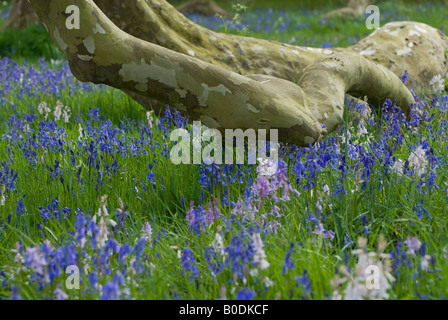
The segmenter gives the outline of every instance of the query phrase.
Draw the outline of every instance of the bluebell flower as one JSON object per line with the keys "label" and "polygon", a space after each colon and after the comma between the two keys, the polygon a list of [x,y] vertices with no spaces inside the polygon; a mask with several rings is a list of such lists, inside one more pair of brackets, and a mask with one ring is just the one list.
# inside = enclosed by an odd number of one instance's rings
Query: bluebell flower
{"label": "bluebell flower", "polygon": [[236,300],[254,300],[256,295],[255,294],[251,289],[245,288],[239,291],[236,297]]}
{"label": "bluebell flower", "polygon": [[286,274],[288,270],[294,270],[295,268],[295,266],[293,260],[292,261],[291,256],[293,252],[296,252],[294,248],[294,243],[291,243],[290,248],[287,252],[287,253],[284,260],[284,264],[282,268],[282,269],[283,274]]}
{"label": "bluebell flower", "polygon": [[104,300],[118,300],[119,298],[120,292],[119,285],[117,282],[113,281],[110,281],[103,285],[102,290],[102,294],[101,299]]}
{"label": "bluebell flower", "polygon": [[181,275],[184,275],[185,272],[187,272],[191,275],[189,277],[190,283],[194,278],[198,278],[200,273],[199,268],[195,265],[196,261],[194,254],[190,248],[186,247],[184,250],[180,261],[183,268]]}
{"label": "bluebell flower", "polygon": [[411,78],[407,70],[405,70],[404,74],[400,77],[402,78],[400,78],[403,84],[406,84],[407,80],[409,80]]}
{"label": "bluebell flower", "polygon": [[295,278],[297,286],[299,287],[303,287],[306,293],[310,294],[311,292],[311,285],[308,273],[309,272],[305,269],[302,275],[303,276],[298,276]]}

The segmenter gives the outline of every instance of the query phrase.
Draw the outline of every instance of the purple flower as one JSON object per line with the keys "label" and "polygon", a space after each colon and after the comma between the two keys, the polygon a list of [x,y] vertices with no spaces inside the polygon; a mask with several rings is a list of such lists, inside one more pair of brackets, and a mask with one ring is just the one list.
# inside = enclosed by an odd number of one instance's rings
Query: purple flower
{"label": "purple flower", "polygon": [[415,236],[411,236],[413,237],[408,237],[405,241],[406,246],[408,247],[408,252],[406,252],[410,255],[416,255],[416,252],[418,252],[422,246],[422,244],[419,239]]}
{"label": "purple flower", "polygon": [[32,268],[34,272],[40,275],[43,275],[45,271],[45,267],[47,266],[47,262],[44,256],[40,251],[39,247],[36,247],[32,248],[26,248],[25,257],[25,265],[28,267]]}
{"label": "purple flower", "polygon": [[152,238],[152,227],[149,222],[146,222],[143,227],[141,231],[141,238],[146,240],[146,242],[150,243]]}
{"label": "purple flower", "polygon": [[266,178],[265,176],[260,176],[256,185],[255,186],[255,193],[261,200],[267,197],[271,194],[272,190],[269,182]]}
{"label": "purple flower", "polygon": [[25,257],[25,266],[26,266],[32,269],[35,275],[40,282],[41,282],[42,287],[50,283],[50,279],[47,270],[48,263],[44,255],[40,250],[38,246],[34,248],[26,248]]}
{"label": "purple flower", "polygon": [[68,296],[65,292],[61,290],[61,285],[59,284],[56,289],[55,289],[53,293],[54,295],[56,300],[65,300],[69,297]]}

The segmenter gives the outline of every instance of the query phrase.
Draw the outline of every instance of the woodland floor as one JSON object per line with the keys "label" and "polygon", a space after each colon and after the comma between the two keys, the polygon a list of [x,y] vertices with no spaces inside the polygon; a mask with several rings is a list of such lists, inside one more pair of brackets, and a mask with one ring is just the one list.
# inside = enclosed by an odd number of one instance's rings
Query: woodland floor
{"label": "woodland floor", "polygon": [[[448,95],[441,83],[434,98],[418,97],[418,110],[408,122],[389,102],[362,123],[354,117],[359,106],[347,103],[348,112],[341,128],[311,149],[282,144],[280,169],[272,179],[257,175],[257,165],[173,165],[169,156],[171,131],[176,128],[191,128],[191,123],[171,108],[165,114],[147,116],[146,110],[118,90],[76,81],[62,56],[41,26],[31,26],[24,31],[7,31],[0,35],[0,266],[0,299],[219,299],[319,299],[372,297],[398,299],[446,299],[448,295],[448,191],[448,124],[447,117]],[[240,20],[230,21],[192,16],[193,20],[212,29],[314,47],[348,46],[369,34],[363,19],[322,22],[319,17],[330,9],[256,8],[242,13]],[[406,5],[395,3],[380,4],[382,21],[413,20],[424,22],[447,32],[448,26],[439,5]],[[378,291],[367,292],[365,266],[376,264],[382,276],[389,276]],[[81,273],[80,290],[72,290],[66,287],[66,267],[76,265]],[[354,251],[363,237],[368,240],[367,251],[388,253],[366,262],[365,250]],[[101,210],[101,198],[108,196]],[[109,217],[100,220],[107,210]]]}

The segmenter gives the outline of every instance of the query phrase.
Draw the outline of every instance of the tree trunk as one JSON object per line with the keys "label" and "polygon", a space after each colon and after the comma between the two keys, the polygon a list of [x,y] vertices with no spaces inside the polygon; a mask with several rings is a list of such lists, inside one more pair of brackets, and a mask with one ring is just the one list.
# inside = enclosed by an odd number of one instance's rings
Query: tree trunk
{"label": "tree trunk", "polygon": [[357,16],[363,15],[367,7],[376,3],[376,0],[349,0],[347,7],[342,8],[334,10],[330,12],[323,16],[323,19],[331,19],[337,17],[353,18]]}
{"label": "tree trunk", "polygon": [[215,2],[208,0],[191,0],[186,3],[178,7],[178,11],[184,14],[197,14],[205,16],[213,16],[217,15],[223,17],[227,19],[231,19],[235,16],[233,14],[225,10],[219,6]]}
{"label": "tree trunk", "polygon": [[[381,101],[388,97],[395,100],[408,113],[414,98],[397,76],[406,70],[420,82],[431,73],[446,74],[444,51],[448,49],[447,37],[427,25],[408,22],[392,24],[386,29],[378,31],[351,48],[328,50],[297,47],[264,40],[220,34],[198,26],[183,16],[164,0],[95,0],[31,0],[31,4],[67,57],[74,75],[81,80],[107,84],[125,91],[142,104],[153,98],[173,107],[210,127],[221,129],[279,129],[279,140],[303,145],[316,142],[326,134],[334,130],[343,118],[345,92],[357,96],[368,96],[371,101]],[[65,24],[67,16],[63,14],[68,5],[76,5],[80,8],[81,30],[67,30]],[[420,71],[412,59],[424,57],[428,62],[425,75],[420,77]],[[394,47],[401,48],[406,41],[416,41],[410,53],[400,54],[393,51]],[[368,47],[374,44],[375,52]],[[394,37],[386,38],[392,32]]]}
{"label": "tree trunk", "polygon": [[37,22],[40,20],[34,11],[28,0],[13,0],[12,2],[10,14],[8,20],[2,28],[4,30],[10,28],[22,28],[26,27],[28,23]]}

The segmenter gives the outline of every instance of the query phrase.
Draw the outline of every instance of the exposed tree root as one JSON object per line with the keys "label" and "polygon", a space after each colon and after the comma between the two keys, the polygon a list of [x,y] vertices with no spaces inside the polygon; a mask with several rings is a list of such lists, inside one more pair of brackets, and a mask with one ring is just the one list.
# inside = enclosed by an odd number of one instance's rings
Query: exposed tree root
{"label": "exposed tree root", "polygon": [[[165,1],[161,0],[124,1],[88,0],[30,0],[33,6],[53,37],[67,56],[73,73],[81,80],[107,84],[125,91],[138,101],[144,103],[154,99],[173,106],[193,119],[201,120],[205,125],[222,130],[228,128],[279,129],[279,140],[302,145],[317,142],[327,133],[333,131],[343,118],[345,93],[355,96],[368,96],[370,101],[382,101],[387,98],[395,99],[404,112],[409,112],[414,97],[401,82],[397,75],[407,70],[415,74],[418,82],[421,69],[413,67],[411,54],[389,53],[391,47],[405,45],[413,37],[418,37],[415,30],[425,30],[425,38],[418,43],[416,54],[431,55],[433,64],[426,70],[428,74],[439,72],[446,74],[445,59],[440,60],[440,51],[448,47],[448,41],[443,34],[426,25],[406,22],[386,26],[390,31],[378,31],[351,48],[345,49],[325,50],[291,46],[270,41],[219,34],[201,27],[188,20]],[[73,3],[81,9],[81,30],[67,30],[65,26],[65,8]],[[372,61],[381,62],[382,57],[393,57],[392,66],[390,60],[383,66]],[[383,33],[398,33],[394,38],[383,40]],[[375,52],[365,47],[375,43]],[[434,51],[421,52],[431,46]]]}

